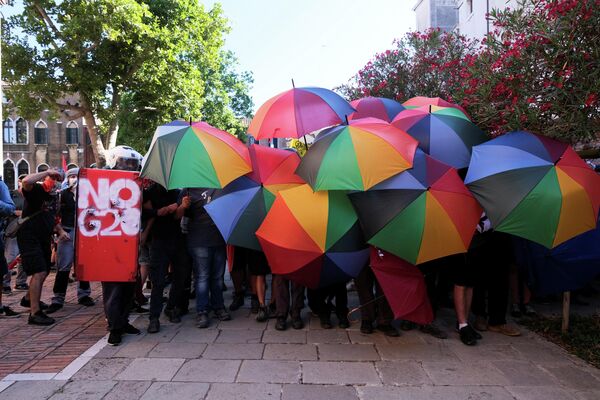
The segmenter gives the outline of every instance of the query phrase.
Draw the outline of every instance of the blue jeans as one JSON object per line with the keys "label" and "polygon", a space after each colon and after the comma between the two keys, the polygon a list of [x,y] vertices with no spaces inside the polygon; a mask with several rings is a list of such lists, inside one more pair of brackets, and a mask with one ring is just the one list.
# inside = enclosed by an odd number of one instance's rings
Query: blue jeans
{"label": "blue jeans", "polygon": [[205,247],[193,246],[189,245],[188,249],[192,258],[195,283],[196,297],[196,309],[197,313],[209,312],[210,309],[214,310],[224,309],[223,290],[223,280],[226,262],[226,246]]}

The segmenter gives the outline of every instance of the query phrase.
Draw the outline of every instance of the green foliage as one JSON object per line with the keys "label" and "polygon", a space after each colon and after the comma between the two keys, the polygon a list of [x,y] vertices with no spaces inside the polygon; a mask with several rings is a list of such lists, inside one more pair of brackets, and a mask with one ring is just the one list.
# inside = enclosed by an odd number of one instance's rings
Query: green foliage
{"label": "green foliage", "polygon": [[[18,107],[22,116],[33,116],[43,109],[49,109],[55,113],[66,112],[72,117],[85,117],[92,141],[101,156],[104,149],[115,145],[117,132],[123,134],[120,142],[130,144],[143,151],[157,125],[176,119],[208,120],[221,128],[240,130],[236,117],[249,114],[252,104],[247,94],[252,79],[248,73],[238,74],[235,69],[235,58],[223,50],[224,35],[229,31],[220,4],[208,11],[196,0],[93,0],[31,1],[25,0],[23,13],[10,18],[3,32],[3,76],[9,85],[6,94],[14,107]],[[78,97],[67,102],[64,98],[75,93]]]}

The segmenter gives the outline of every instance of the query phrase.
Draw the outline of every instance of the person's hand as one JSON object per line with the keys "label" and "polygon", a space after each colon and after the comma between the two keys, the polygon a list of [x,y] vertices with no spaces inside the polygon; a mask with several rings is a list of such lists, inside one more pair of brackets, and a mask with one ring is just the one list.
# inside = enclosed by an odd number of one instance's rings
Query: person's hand
{"label": "person's hand", "polygon": [[63,176],[62,172],[58,170],[53,168],[54,169],[49,169],[46,171],[47,175],[54,179],[58,181],[62,181],[63,177]]}
{"label": "person's hand", "polygon": [[71,238],[68,232],[61,230],[58,235],[58,240],[59,242],[66,241],[70,240]]}
{"label": "person's hand", "polygon": [[185,209],[188,209],[191,205],[191,197],[188,195],[182,198],[181,206]]}
{"label": "person's hand", "polygon": [[15,210],[14,213],[15,216],[20,217],[21,217],[22,213],[22,210]]}
{"label": "person's hand", "polygon": [[168,213],[168,207],[162,207],[157,210],[157,216],[161,217],[167,215]]}

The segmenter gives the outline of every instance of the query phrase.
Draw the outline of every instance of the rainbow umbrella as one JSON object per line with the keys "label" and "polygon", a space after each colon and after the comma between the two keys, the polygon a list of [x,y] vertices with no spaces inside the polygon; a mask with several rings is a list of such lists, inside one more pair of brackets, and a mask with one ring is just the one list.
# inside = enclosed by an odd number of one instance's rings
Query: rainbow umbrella
{"label": "rainbow umbrella", "polygon": [[149,150],[145,157],[140,177],[151,179],[168,189],[192,187],[221,188],[238,177],[252,171],[250,158],[247,147],[235,137],[204,122],[187,123],[183,121],[175,121],[157,128]]}
{"label": "rainbow umbrella", "polygon": [[217,194],[205,208],[228,244],[258,250],[262,249],[255,235],[255,231],[259,228],[279,191],[297,186],[306,183],[294,173],[300,161],[300,157],[294,152],[257,145],[252,145],[249,150],[253,171],[233,181]]}
{"label": "rainbow umbrella", "polygon": [[495,229],[528,239],[550,248],[554,247],[582,233],[595,228],[600,204],[600,178],[575,152],[570,146],[552,139],[522,131],[508,133],[473,148],[473,153],[465,183],[482,205]]}
{"label": "rainbow umbrella", "polygon": [[418,264],[431,260],[467,251],[482,212],[481,208],[474,197],[467,189],[455,169],[438,161],[419,150],[415,155],[413,168],[395,176],[377,185],[368,191],[350,193],[349,197],[355,207],[366,238],[370,244],[394,254],[413,264]]}
{"label": "rainbow umbrella", "polygon": [[457,109],[470,119],[471,119],[469,115],[464,108],[457,104],[449,102],[439,97],[432,97],[416,96],[404,102],[403,106],[407,108],[416,108],[429,105],[443,107],[449,107]]}
{"label": "rainbow umbrella", "polygon": [[487,136],[461,112],[454,108],[433,106],[429,105],[403,111],[396,116],[392,122],[394,126],[405,131],[419,141],[419,147],[433,157],[456,168],[464,168],[468,166],[472,147],[487,141]]}
{"label": "rainbow umbrella", "polygon": [[414,154],[418,143],[404,132],[381,120],[370,118],[352,121],[347,125],[341,125],[322,131],[301,161],[297,173],[316,190],[365,190],[390,177],[411,167]]}
{"label": "rainbow umbrella", "polygon": [[327,191],[315,192],[306,184],[290,189],[280,191],[264,221],[256,233],[273,273],[285,275],[292,280],[312,288],[327,286],[334,283],[346,281],[357,276],[361,269],[368,264],[369,251],[364,241],[355,212],[345,193],[338,191]]}
{"label": "rainbow umbrella", "polygon": [[350,105],[357,110],[349,116],[349,120],[371,117],[380,119],[390,123],[396,115],[405,109],[403,105],[394,100],[381,97],[364,97],[350,102]]}
{"label": "rainbow umbrella", "polygon": [[279,94],[271,98],[258,109],[248,128],[248,133],[252,135],[257,139],[276,138],[298,138],[317,130],[344,122],[347,116],[355,111],[346,100],[331,90],[315,87],[305,87],[301,88],[294,88]]}

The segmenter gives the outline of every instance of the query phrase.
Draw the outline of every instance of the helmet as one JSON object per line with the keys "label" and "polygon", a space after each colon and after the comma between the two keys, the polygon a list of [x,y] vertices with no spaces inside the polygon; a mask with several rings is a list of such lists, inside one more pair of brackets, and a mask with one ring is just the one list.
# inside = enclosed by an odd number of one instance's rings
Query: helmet
{"label": "helmet", "polygon": [[142,155],[131,147],[127,146],[117,146],[105,152],[106,154],[106,166],[111,169],[135,171],[139,170],[139,166],[141,165]]}

